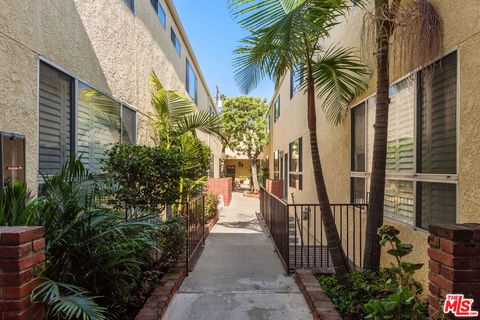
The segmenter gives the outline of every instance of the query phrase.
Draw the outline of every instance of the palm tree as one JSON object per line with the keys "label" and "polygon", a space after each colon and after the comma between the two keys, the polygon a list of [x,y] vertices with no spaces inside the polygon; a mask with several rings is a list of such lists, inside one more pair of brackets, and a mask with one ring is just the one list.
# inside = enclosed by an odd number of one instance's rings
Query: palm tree
{"label": "palm tree", "polygon": [[150,121],[155,129],[157,144],[169,147],[177,141],[182,135],[191,134],[195,137],[197,130],[215,136],[224,141],[221,131],[221,121],[219,116],[215,114],[210,114],[209,110],[198,110],[191,98],[177,91],[165,89],[155,73],[153,71],[150,78],[152,89],[152,106],[154,109],[154,113],[150,114]]}
{"label": "palm tree", "polygon": [[[371,180],[369,194],[369,203],[366,228],[366,238],[363,267],[370,270],[377,270],[380,265],[380,256],[381,252],[380,239],[377,231],[383,223],[386,165],[388,130],[390,72],[389,68],[391,47],[393,42],[393,52],[397,57],[397,62],[412,69],[433,59],[442,51],[442,34],[440,18],[431,4],[426,0],[415,0],[402,7],[401,0],[375,0],[375,11],[371,20],[376,28],[369,40],[370,31],[363,32],[367,41],[376,42],[377,91],[375,113],[374,144],[373,148]],[[363,45],[369,47],[368,42]]]}
{"label": "palm tree", "polygon": [[243,92],[249,92],[265,76],[269,76],[278,84],[285,73],[299,66],[305,80],[301,88],[307,92],[308,125],[317,195],[320,205],[327,241],[337,277],[341,281],[345,283],[350,266],[343,250],[332,213],[324,179],[317,140],[316,95],[323,99],[322,108],[330,122],[334,124],[340,124],[348,108],[348,103],[365,89],[366,83],[361,79],[370,72],[355,55],[353,50],[334,46],[326,48],[319,45],[319,41],[328,37],[329,31],[336,23],[337,18],[346,14],[349,5],[344,0],[230,0],[230,6],[233,16],[241,26],[250,32],[250,36],[243,40],[243,45],[236,50],[237,57],[234,64],[236,68],[236,79]]}

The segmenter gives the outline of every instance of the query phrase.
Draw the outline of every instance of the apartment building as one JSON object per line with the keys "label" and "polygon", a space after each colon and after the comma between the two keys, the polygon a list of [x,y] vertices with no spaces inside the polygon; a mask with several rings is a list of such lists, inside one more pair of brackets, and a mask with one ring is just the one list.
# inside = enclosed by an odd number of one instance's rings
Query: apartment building
{"label": "apartment building", "polygon": [[[2,137],[3,169],[0,178],[5,179],[9,178],[25,180],[31,190],[36,190],[41,174],[51,174],[57,171],[71,152],[81,153],[86,166],[93,172],[101,172],[100,161],[106,149],[114,142],[149,144],[152,136],[147,117],[152,110],[150,100],[149,76],[153,70],[166,88],[185,92],[195,101],[199,109],[208,109],[216,113],[214,102],[179,17],[171,0],[8,0],[0,2],[0,129]],[[222,146],[220,142],[205,134],[199,133],[200,138],[211,146],[214,156],[211,175],[218,178]]]}
{"label": "apartment building", "polygon": [[[480,92],[477,88],[480,77],[480,60],[477,53],[480,48],[480,2],[473,0],[458,1],[430,0],[443,21],[443,53],[429,64],[416,69],[399,72],[392,61],[391,76],[386,187],[385,206],[385,223],[394,225],[400,229],[402,239],[415,245],[411,260],[426,263],[428,258],[427,249],[428,225],[435,223],[457,223],[480,222],[480,163],[479,158],[480,142],[479,110]],[[352,103],[350,111],[341,125],[333,126],[327,122],[321,108],[322,99],[317,99],[317,125],[320,155],[330,200],[334,203],[365,203],[368,199],[372,161],[375,107],[376,80],[373,76],[366,92]],[[291,203],[293,195],[297,203],[317,203],[310,150],[307,122],[306,94],[298,91],[299,81],[294,72],[286,75],[279,85],[272,99],[272,105],[266,119],[270,124],[269,145],[263,159],[268,159],[271,179],[280,180],[284,183],[284,198]],[[334,28],[327,46],[333,43],[360,49],[361,43],[360,34],[366,10],[354,6],[348,17]],[[428,267],[423,267],[418,278],[426,284]],[[388,255],[383,254],[382,264],[388,264]]]}

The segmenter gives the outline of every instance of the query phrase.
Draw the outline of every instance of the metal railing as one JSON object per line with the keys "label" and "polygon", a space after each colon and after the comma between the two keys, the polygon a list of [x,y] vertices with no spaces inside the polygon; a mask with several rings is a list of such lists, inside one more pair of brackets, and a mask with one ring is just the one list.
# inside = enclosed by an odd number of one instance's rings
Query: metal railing
{"label": "metal railing", "polygon": [[187,273],[192,270],[202,251],[205,244],[206,231],[205,210],[205,195],[201,195],[181,205],[181,213],[185,220],[187,234],[186,241],[186,261],[185,261]]}
{"label": "metal railing", "polygon": [[[272,238],[285,269],[290,273],[296,268],[316,269],[333,267],[328,246],[320,208],[318,204],[289,204],[261,188],[260,197],[260,211]],[[353,268],[362,268],[364,240],[363,236],[368,204],[350,204],[330,204],[343,249]]]}

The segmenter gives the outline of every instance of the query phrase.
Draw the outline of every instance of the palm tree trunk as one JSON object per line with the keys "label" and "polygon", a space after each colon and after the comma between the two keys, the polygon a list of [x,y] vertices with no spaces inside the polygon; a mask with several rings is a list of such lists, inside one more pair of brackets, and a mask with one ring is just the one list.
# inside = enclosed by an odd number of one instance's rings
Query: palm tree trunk
{"label": "palm tree trunk", "polygon": [[389,11],[388,4],[388,0],[376,0],[375,4],[377,20],[377,42],[378,46],[377,59],[377,93],[375,123],[374,145],[372,161],[373,161],[370,187],[369,194],[369,203],[366,228],[366,238],[363,268],[370,270],[378,270],[380,265],[380,258],[381,252],[380,239],[377,233],[378,228],[383,224],[386,162],[388,131],[388,113],[390,100],[389,97],[389,40],[390,32],[388,23],[384,18]]}
{"label": "palm tree trunk", "polygon": [[342,247],[340,239],[331,208],[323,174],[317,140],[316,120],[315,97],[314,83],[312,75],[307,75],[307,86],[308,98],[307,102],[308,110],[308,124],[310,136],[311,152],[314,174],[317,196],[320,204],[321,216],[325,231],[329,251],[334,267],[336,277],[341,283],[346,284],[348,280],[347,277],[348,273],[351,269]]}
{"label": "palm tree trunk", "polygon": [[257,163],[257,159],[258,158],[254,157],[250,159],[251,166],[252,180],[254,192],[255,192],[259,191],[258,172]]}

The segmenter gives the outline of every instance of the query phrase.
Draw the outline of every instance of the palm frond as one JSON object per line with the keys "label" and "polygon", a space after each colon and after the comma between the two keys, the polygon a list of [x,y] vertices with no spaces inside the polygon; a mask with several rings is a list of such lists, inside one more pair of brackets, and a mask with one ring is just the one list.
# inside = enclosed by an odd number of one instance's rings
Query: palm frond
{"label": "palm frond", "polygon": [[221,131],[222,128],[221,123],[221,119],[218,115],[214,115],[210,114],[208,110],[202,110],[191,114],[187,115],[178,119],[175,123],[176,136],[180,136],[186,133],[191,133],[196,137],[196,130],[215,136],[223,140],[225,140]]}
{"label": "palm frond", "polygon": [[94,300],[95,297],[89,296],[85,290],[79,287],[68,284],[56,282],[51,280],[45,279],[45,281],[33,290],[31,296],[31,300],[35,302],[42,302],[46,304],[51,314],[63,319],[101,320],[106,319],[106,309],[98,305]]}
{"label": "palm frond", "polygon": [[330,123],[337,124],[341,123],[348,108],[348,104],[357,96],[363,92],[367,86],[368,76],[371,72],[354,53],[352,49],[331,46],[320,56],[319,60],[314,62],[312,66],[312,72],[318,97],[323,98],[323,102],[322,107]]}

